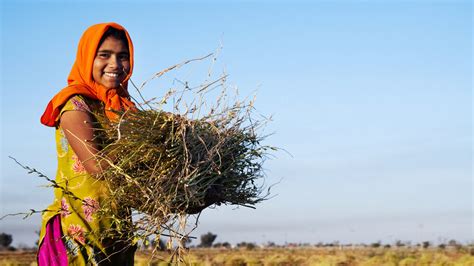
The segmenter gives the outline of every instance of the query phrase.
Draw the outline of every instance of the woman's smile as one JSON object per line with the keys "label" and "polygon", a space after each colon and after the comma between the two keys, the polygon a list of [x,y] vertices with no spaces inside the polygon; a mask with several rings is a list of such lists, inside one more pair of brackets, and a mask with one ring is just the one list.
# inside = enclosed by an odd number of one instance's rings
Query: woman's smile
{"label": "woman's smile", "polygon": [[116,78],[120,75],[118,73],[110,72],[105,72],[105,76],[106,74],[108,77],[115,78]]}
{"label": "woman's smile", "polygon": [[[104,72],[103,76],[111,82],[116,82],[120,83],[125,77],[125,73],[123,72]],[[103,85],[105,85],[104,83]]]}
{"label": "woman's smile", "polygon": [[125,78],[130,69],[130,65],[129,52],[126,45],[123,41],[111,37],[106,38],[98,49],[94,60],[93,69],[93,80],[107,88],[116,88],[120,87],[121,83]]}

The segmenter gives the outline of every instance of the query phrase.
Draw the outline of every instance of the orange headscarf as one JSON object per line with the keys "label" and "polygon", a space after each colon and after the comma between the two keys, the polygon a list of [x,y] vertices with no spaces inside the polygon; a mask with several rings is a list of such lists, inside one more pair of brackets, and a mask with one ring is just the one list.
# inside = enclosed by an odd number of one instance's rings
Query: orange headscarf
{"label": "orange headscarf", "polygon": [[[101,23],[89,27],[84,33],[80,40],[76,57],[76,59],[68,78],[68,85],[52,98],[41,118],[41,123],[47,126],[57,126],[61,107],[66,103],[71,96],[79,94],[92,99],[100,100],[105,104],[106,114],[109,119],[116,119],[116,114],[108,110],[123,110],[134,109],[134,104],[129,99],[127,88],[128,81],[132,73],[133,67],[133,44],[127,31],[121,25],[114,23]],[[130,57],[130,70],[122,83],[122,88],[109,89],[94,81],[92,74],[93,64],[100,41],[103,35],[110,27],[124,31],[128,41],[128,46]]]}

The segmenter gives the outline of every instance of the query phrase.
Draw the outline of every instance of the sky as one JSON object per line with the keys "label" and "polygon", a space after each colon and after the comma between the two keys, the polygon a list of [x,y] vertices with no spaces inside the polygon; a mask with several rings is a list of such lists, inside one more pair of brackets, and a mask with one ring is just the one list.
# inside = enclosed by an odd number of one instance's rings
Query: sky
{"label": "sky", "polygon": [[[41,125],[38,120],[50,98],[64,86],[75,57],[78,41],[84,30],[95,23],[114,21],[123,25],[130,32],[135,48],[135,65],[132,80],[139,84],[157,72],[185,60],[200,57],[223,47],[213,68],[216,74],[224,72],[229,75],[228,84],[237,87],[242,97],[257,95],[255,106],[259,113],[273,117],[265,130],[269,135],[265,142],[283,149],[265,163],[267,185],[274,184],[271,198],[252,209],[223,206],[202,211],[198,228],[191,234],[197,237],[209,231],[218,235],[216,242],[275,242],[281,244],[289,242],[393,243],[397,240],[416,242],[429,241],[436,243],[453,239],[463,242],[473,242],[472,114],[472,3],[468,1],[228,1],[71,1],[20,1],[2,0],[1,5],[1,150],[0,215],[44,208],[53,201],[53,193],[43,178],[28,174],[11,160],[9,155],[53,178],[56,170],[54,130]],[[0,231],[14,235],[14,244],[33,245],[40,225],[40,214],[26,219],[11,216],[0,221]],[[178,79],[198,83],[204,79],[203,61],[185,67],[147,85],[144,94],[148,97],[161,96]]]}

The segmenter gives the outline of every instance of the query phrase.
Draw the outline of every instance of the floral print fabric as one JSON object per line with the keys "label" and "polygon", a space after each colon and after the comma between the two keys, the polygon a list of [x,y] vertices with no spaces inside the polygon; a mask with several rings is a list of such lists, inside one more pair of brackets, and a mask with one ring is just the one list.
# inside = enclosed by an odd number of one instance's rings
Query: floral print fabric
{"label": "floral print fabric", "polygon": [[[68,261],[69,265],[94,265],[99,257],[103,259],[106,252],[106,248],[102,246],[101,233],[111,228],[111,220],[105,216],[99,216],[98,212],[103,205],[107,195],[107,191],[102,181],[90,176],[85,170],[81,162],[69,144],[60,126],[56,130],[56,139],[58,159],[58,167],[56,177],[57,185],[62,188],[55,188],[55,200],[47,209],[43,214],[43,223],[40,236],[40,244],[44,236],[47,222],[56,215],[60,215],[61,219],[61,228],[64,235],[63,240],[68,253]],[[81,96],[73,96],[63,107],[61,113],[68,111],[77,111],[90,112],[102,107],[97,101],[92,101]]]}
{"label": "floral print fabric", "polygon": [[89,222],[92,222],[94,218],[91,216],[99,210],[99,203],[95,200],[92,198],[88,197],[84,199],[82,207],[85,219]]}

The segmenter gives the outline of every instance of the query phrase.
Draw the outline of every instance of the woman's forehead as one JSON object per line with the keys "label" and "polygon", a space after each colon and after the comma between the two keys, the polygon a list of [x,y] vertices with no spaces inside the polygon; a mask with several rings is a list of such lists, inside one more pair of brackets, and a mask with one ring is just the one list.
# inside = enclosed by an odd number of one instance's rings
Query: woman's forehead
{"label": "woman's forehead", "polygon": [[111,50],[109,49],[124,51],[128,52],[128,48],[126,44],[123,40],[119,39],[116,38],[112,36],[107,36],[109,37],[105,38],[101,45],[98,48],[99,52],[101,50]]}

